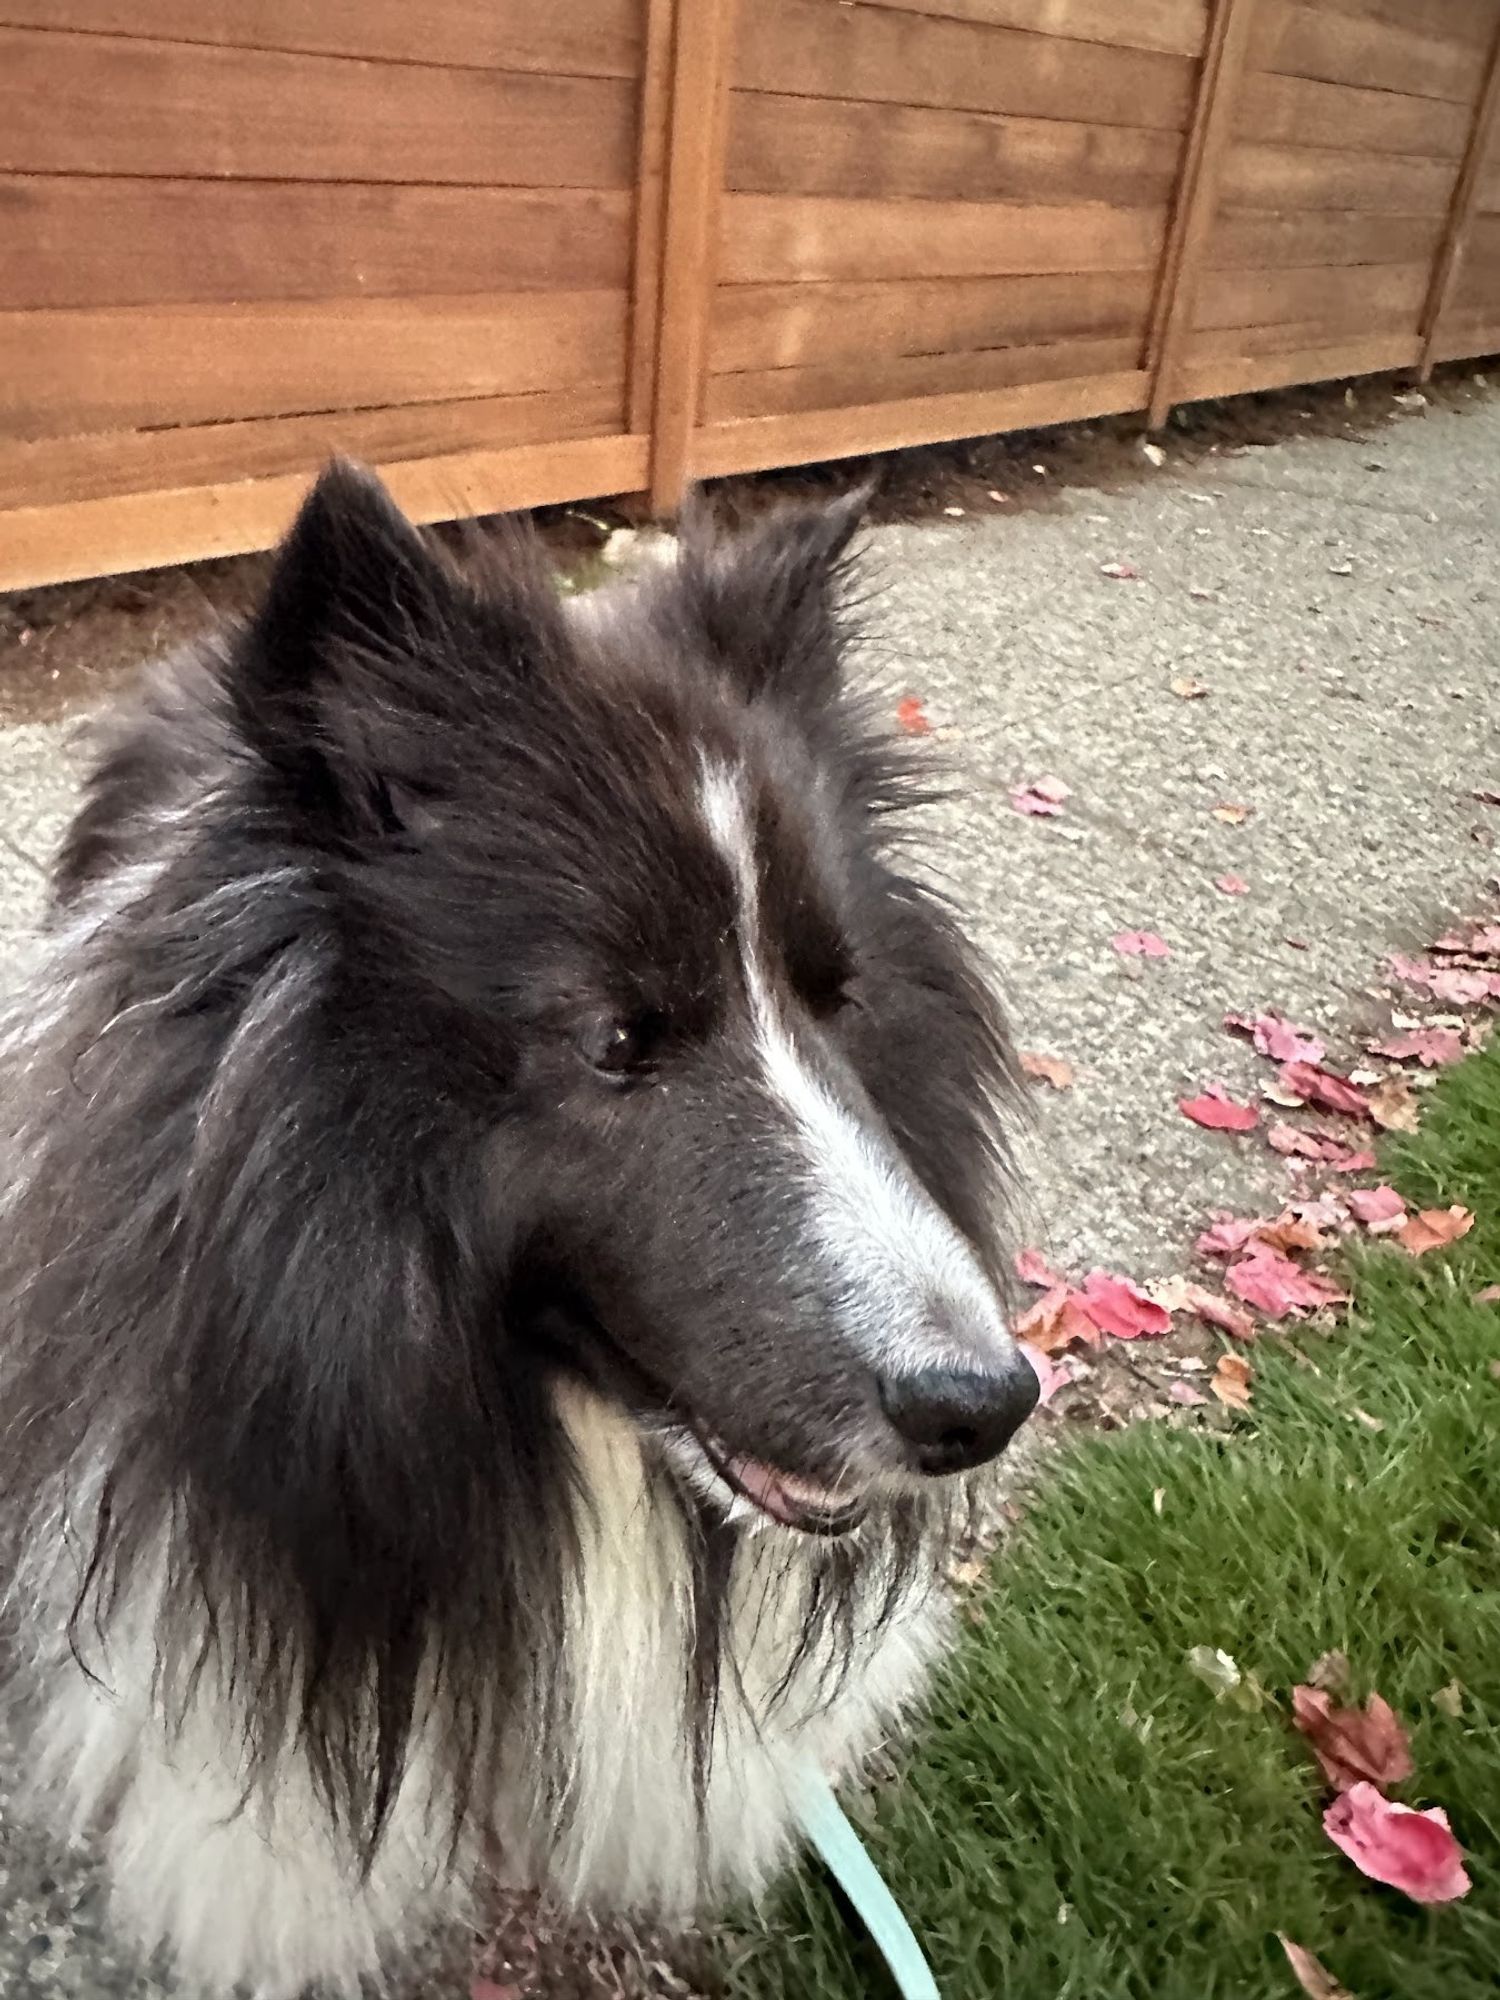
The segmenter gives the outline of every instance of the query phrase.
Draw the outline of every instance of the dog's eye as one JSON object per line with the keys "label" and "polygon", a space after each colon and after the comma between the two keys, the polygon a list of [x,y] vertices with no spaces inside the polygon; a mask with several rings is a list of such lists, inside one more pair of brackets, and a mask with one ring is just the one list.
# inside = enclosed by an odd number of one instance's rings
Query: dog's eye
{"label": "dog's eye", "polygon": [[604,1075],[622,1079],[647,1073],[654,1067],[665,1028],[665,1018],[658,1012],[650,1010],[635,1016],[609,1018],[595,1023],[585,1035],[582,1052],[590,1066]]}

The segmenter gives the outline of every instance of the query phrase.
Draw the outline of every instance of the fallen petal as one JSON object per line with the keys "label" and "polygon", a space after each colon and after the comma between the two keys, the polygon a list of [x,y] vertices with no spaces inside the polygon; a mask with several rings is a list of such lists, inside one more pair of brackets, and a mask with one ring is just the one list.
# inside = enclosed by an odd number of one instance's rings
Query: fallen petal
{"label": "fallen petal", "polygon": [[1100,1270],[1088,1274],[1083,1287],[1082,1309],[1102,1332],[1124,1340],[1159,1335],[1171,1330],[1171,1314],[1139,1287],[1127,1280]]}
{"label": "fallen petal", "polygon": [[1237,896],[1248,894],[1250,884],[1237,874],[1225,874],[1215,878],[1214,886],[1226,895]]}
{"label": "fallen petal", "polygon": [[1188,1650],[1185,1656],[1185,1663],[1190,1671],[1215,1693],[1216,1698],[1222,1698],[1240,1687],[1243,1677],[1240,1669],[1234,1658],[1221,1648],[1198,1645]]}
{"label": "fallen petal", "polygon": [[1180,1379],[1171,1383],[1167,1392],[1169,1400],[1177,1404],[1190,1407],[1206,1405],[1208,1398],[1192,1384]]}
{"label": "fallen petal", "polygon": [[1417,1060],[1426,1068],[1459,1062],[1465,1052],[1463,1038],[1457,1030],[1442,1028],[1425,1028],[1369,1043],[1369,1052],[1397,1061]]}
{"label": "fallen petal", "polygon": [[1014,1323],[1014,1332],[1018,1340],[1024,1340],[1044,1353],[1053,1353],[1078,1343],[1093,1346],[1101,1345],[1102,1333],[1084,1308],[1082,1299],[1070,1286],[1061,1283],[1051,1289]]}
{"label": "fallen petal", "polygon": [[1112,562],[1101,566],[1101,574],[1112,580],[1138,580],[1140,573],[1133,565],[1127,562]]}
{"label": "fallen petal", "polygon": [[1220,1357],[1210,1384],[1210,1389],[1217,1400],[1226,1407],[1233,1409],[1248,1409],[1251,1398],[1251,1383],[1253,1371],[1250,1363],[1241,1356],[1227,1353]]}
{"label": "fallen petal", "polygon": [[1294,1974],[1304,1991],[1313,2000],[1354,2000],[1349,1990],[1332,1977],[1316,1956],[1279,1931],[1277,1936]]}
{"label": "fallen petal", "polygon": [[896,712],[899,725],[904,732],[920,735],[930,733],[932,726],[926,715],[923,701],[915,696],[907,696],[898,703]]}
{"label": "fallen petal", "polygon": [[1065,1281],[1053,1271],[1039,1251],[1033,1248],[1023,1248],[1015,1254],[1013,1261],[1016,1274],[1024,1284],[1044,1290],[1051,1290],[1065,1285]]}
{"label": "fallen petal", "polygon": [[1389,1078],[1372,1089],[1367,1095],[1367,1107],[1371,1118],[1382,1130],[1416,1131],[1420,1117],[1420,1105],[1405,1078],[1397,1076]]}
{"label": "fallen petal", "polygon": [[1364,1781],[1387,1788],[1413,1776],[1414,1766],[1406,1733],[1387,1701],[1372,1692],[1363,1708],[1336,1706],[1328,1689],[1301,1684],[1292,1689],[1293,1722],[1306,1738],[1329,1782],[1341,1793]]}
{"label": "fallen petal", "polygon": [[1030,1052],[1023,1052],[1019,1059],[1022,1071],[1030,1079],[1046,1083],[1056,1090],[1068,1089],[1073,1085],[1076,1073],[1072,1064],[1061,1058]]}
{"label": "fallen petal", "polygon": [[1353,1189],[1345,1197],[1347,1208],[1371,1234],[1388,1234],[1400,1229],[1407,1220],[1406,1204],[1399,1192],[1386,1184],[1372,1189]]}
{"label": "fallen petal", "polygon": [[1291,1313],[1312,1310],[1347,1299],[1347,1294],[1318,1273],[1306,1271],[1279,1251],[1259,1241],[1226,1273],[1226,1285],[1237,1296],[1272,1320],[1279,1320]]}
{"label": "fallen petal", "polygon": [[1126,956],[1140,956],[1160,959],[1170,956],[1170,946],[1157,934],[1145,931],[1125,931],[1115,935],[1111,941],[1116,952]]}
{"label": "fallen petal", "polygon": [[1201,1256],[1216,1258],[1229,1258],[1238,1254],[1254,1236],[1261,1225],[1260,1218],[1237,1218],[1221,1212],[1211,1218],[1210,1226],[1197,1237],[1195,1247]]}
{"label": "fallen petal", "polygon": [[1016,1344],[1037,1376],[1039,1387],[1039,1403],[1046,1404],[1062,1388],[1071,1383],[1074,1378],[1071,1369],[1065,1364],[1055,1363],[1049,1354],[1023,1339]]}
{"label": "fallen petal", "polygon": [[1254,1316],[1242,1307],[1238,1307],[1201,1286],[1188,1282],[1185,1288],[1184,1306],[1205,1322],[1220,1328],[1236,1338],[1248,1340],[1255,1336]]}
{"label": "fallen petal", "polygon": [[1411,1217],[1397,1233],[1395,1240],[1412,1255],[1422,1255],[1450,1244],[1468,1233],[1473,1226],[1475,1216],[1466,1208],[1456,1203],[1446,1210],[1434,1209],[1422,1211]]}
{"label": "fallen petal", "polygon": [[1211,1087],[1207,1092],[1195,1098],[1179,1100],[1179,1107],[1185,1116],[1196,1124],[1211,1129],[1241,1132],[1250,1130],[1258,1123],[1259,1114],[1253,1106],[1240,1104],[1228,1098],[1216,1087]]}
{"label": "fallen petal", "polygon": [[1363,1094],[1345,1079],[1309,1060],[1293,1059],[1284,1063],[1278,1074],[1278,1084],[1288,1093],[1305,1102],[1342,1115],[1360,1118],[1369,1116],[1369,1107]]}
{"label": "fallen petal", "polygon": [[1371,1783],[1357,1783],[1326,1810],[1323,1822],[1328,1837],[1366,1876],[1400,1890],[1417,1902],[1428,1904],[1448,1902],[1465,1896],[1471,1887],[1460,1847],[1452,1835],[1446,1813],[1438,1806],[1419,1811],[1385,1799]]}

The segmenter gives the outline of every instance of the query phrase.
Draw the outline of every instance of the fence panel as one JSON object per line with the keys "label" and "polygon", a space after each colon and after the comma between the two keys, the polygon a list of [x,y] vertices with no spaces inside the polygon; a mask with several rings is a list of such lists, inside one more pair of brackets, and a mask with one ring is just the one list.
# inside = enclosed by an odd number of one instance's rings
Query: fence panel
{"label": "fence panel", "polygon": [[567,0],[432,0],[0,0],[0,587],[263,546],[280,532],[318,460],[338,448],[373,461],[422,520],[644,488],[668,512],[690,478],[1138,409],[1160,423],[1173,401],[1482,353],[1500,346],[1500,0]]}

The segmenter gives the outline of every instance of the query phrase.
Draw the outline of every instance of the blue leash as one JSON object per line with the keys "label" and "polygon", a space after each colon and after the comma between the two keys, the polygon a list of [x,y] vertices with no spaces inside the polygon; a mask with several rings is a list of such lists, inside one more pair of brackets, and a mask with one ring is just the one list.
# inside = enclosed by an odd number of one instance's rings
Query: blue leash
{"label": "blue leash", "polygon": [[918,1941],[823,1774],[810,1761],[798,1766],[793,1787],[793,1804],[801,1829],[839,1884],[887,1964],[903,2000],[941,2000],[940,1992]]}

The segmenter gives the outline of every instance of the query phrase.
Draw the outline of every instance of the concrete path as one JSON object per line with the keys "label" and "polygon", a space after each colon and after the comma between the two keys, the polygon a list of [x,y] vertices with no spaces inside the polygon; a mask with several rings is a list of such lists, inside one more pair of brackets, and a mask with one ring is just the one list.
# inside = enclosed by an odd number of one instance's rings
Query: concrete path
{"label": "concrete path", "polygon": [[[1377,1007],[1384,953],[1424,942],[1447,914],[1493,907],[1500,813],[1472,796],[1500,784],[1500,398],[1476,399],[1465,411],[1416,410],[1364,443],[1311,437],[1181,468],[1172,461],[1113,494],[1073,489],[1046,512],[1009,511],[878,531],[872,553],[885,590],[872,615],[893,693],[920,697],[944,747],[965,760],[966,786],[939,815],[951,882],[1003,970],[1022,1047],[1071,1061],[1077,1081],[1067,1092],[1036,1091],[1025,1233],[1077,1272],[1102,1263],[1146,1279],[1178,1269],[1208,1208],[1250,1209],[1285,1184],[1285,1167],[1259,1143],[1196,1130],[1176,1111],[1176,1098],[1220,1078],[1249,1096],[1265,1068],[1220,1026],[1225,1010],[1273,1006],[1330,1034],[1334,1055],[1352,1056]],[[164,1990],[104,1943],[91,1876],[15,1828],[0,1796],[0,1989],[9,1999],[154,1995]],[[16,964],[73,782],[63,720],[0,727],[0,963]],[[1061,817],[1031,820],[1011,810],[1009,787],[1045,773],[1073,787]],[[1109,940],[1126,929],[1158,932],[1172,948],[1165,961],[1125,961]],[[1230,897],[1214,886],[1225,873],[1243,877],[1248,893]],[[1249,808],[1239,825],[1213,816],[1221,804]],[[1191,700],[1171,690],[1185,679],[1209,690]]]}

